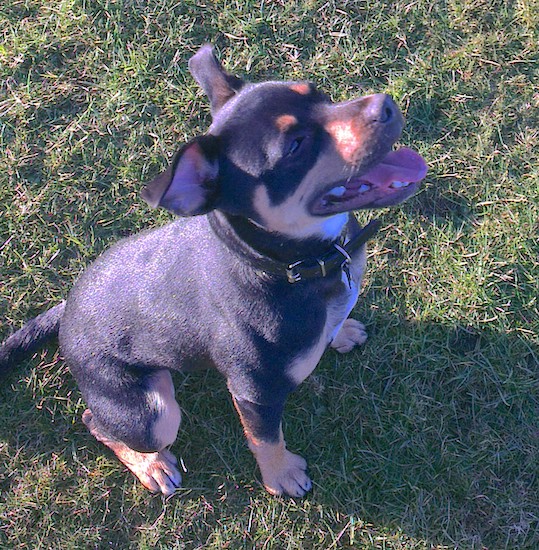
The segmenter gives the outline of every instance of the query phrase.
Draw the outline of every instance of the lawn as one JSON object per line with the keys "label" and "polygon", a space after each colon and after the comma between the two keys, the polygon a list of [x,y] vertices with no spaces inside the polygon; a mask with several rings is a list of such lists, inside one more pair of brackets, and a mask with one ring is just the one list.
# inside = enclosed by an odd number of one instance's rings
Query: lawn
{"label": "lawn", "polygon": [[382,548],[387,549],[539,549],[539,125],[539,3],[535,0],[396,1],[272,1],[4,0],[0,6],[0,338],[65,297],[74,280],[97,255],[119,238],[171,220],[166,212],[152,211],[139,197],[140,188],[163,167],[179,145],[208,128],[209,104],[187,71],[187,60],[202,43],[213,42],[228,70],[257,81],[269,78],[312,80],[336,101],[375,91],[390,92],[408,117],[402,142],[419,150],[431,168],[421,192],[401,207],[382,211],[383,229],[370,244],[368,272],[354,317],[365,321],[371,336],[364,347],[343,357],[329,350],[315,372],[288,401],[284,428],[289,447],[307,457],[315,488],[302,500],[274,498],[265,493],[223,381],[212,372],[175,377],[176,393],[185,415],[174,451],[185,465],[184,488],[169,500],[149,493],[86,430],[80,419],[84,404],[54,344],[23,362],[4,379],[0,391],[0,548],[39,549],[135,548],[282,549]]}

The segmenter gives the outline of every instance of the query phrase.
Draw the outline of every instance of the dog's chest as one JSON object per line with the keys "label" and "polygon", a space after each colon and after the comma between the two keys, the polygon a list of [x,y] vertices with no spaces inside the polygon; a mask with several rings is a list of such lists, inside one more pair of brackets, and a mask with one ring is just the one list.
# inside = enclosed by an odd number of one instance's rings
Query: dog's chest
{"label": "dog's chest", "polygon": [[343,272],[342,277],[342,282],[346,289],[344,295],[333,301],[328,306],[327,318],[324,331],[327,340],[326,345],[328,345],[332,342],[345,320],[351,312],[357,301],[359,293],[359,284],[354,281]]}
{"label": "dog's chest", "polygon": [[289,375],[295,384],[300,384],[314,369],[318,363],[324,351],[334,338],[357,302],[362,277],[366,261],[363,249],[350,267],[350,279],[343,271],[338,290],[328,301],[326,311],[326,320],[319,338],[309,349],[305,350],[293,360],[289,370]]}
{"label": "dog's chest", "polygon": [[366,255],[365,248],[363,248],[350,266],[349,276],[343,271],[341,278],[343,290],[328,302],[327,316],[323,335],[326,339],[325,346],[329,345],[340,329],[345,319],[349,316],[357,301],[359,294],[360,287],[366,263]]}

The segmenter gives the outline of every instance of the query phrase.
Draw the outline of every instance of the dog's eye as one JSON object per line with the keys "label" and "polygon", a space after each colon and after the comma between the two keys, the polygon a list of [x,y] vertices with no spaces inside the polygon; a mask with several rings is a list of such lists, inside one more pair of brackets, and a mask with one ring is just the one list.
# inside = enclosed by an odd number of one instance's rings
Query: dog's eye
{"label": "dog's eye", "polygon": [[289,146],[288,155],[289,156],[291,156],[297,154],[299,150],[300,150],[305,138],[303,137],[297,137],[292,140]]}

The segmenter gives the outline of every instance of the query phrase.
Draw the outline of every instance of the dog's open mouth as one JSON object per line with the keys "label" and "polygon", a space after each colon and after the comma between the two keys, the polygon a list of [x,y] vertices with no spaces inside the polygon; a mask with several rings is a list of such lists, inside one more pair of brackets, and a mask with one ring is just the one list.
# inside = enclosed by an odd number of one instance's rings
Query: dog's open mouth
{"label": "dog's open mouth", "polygon": [[399,203],[414,195],[427,172],[427,165],[423,158],[413,150],[406,148],[401,148],[387,154],[381,161],[365,173],[359,176],[354,176],[344,181],[335,183],[333,187],[317,198],[312,205],[311,210],[314,215],[328,215],[358,209],[375,208],[391,206]]}

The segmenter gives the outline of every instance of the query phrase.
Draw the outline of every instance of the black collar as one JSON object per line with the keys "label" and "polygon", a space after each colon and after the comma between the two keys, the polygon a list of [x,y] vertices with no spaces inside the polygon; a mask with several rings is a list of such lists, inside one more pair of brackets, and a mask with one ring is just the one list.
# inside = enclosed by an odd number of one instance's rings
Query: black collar
{"label": "black collar", "polygon": [[325,278],[339,271],[344,272],[348,275],[348,267],[352,260],[352,256],[370,239],[376,234],[382,222],[378,219],[371,220],[363,229],[359,224],[355,216],[351,215],[343,234],[336,242],[332,243],[327,251],[319,256],[302,259],[289,263],[280,261],[258,251],[239,238],[231,224],[224,224],[219,219],[223,214],[211,213],[208,217],[211,225],[217,235],[230,247],[252,265],[257,270],[279,276],[294,284],[308,279]]}
{"label": "black collar", "polygon": [[348,241],[342,238],[337,242],[333,243],[332,249],[328,252],[319,257],[312,259],[299,260],[286,266],[285,270],[287,281],[293,284],[301,281],[305,279],[318,278],[324,278],[339,270],[345,272],[349,279],[348,267],[352,260],[352,256],[356,252],[370,239],[376,234],[381,225],[381,221],[378,219],[371,220],[365,227],[361,228],[355,217],[351,216],[350,220],[347,226],[350,233],[350,225],[353,225],[354,234],[348,237]]}

